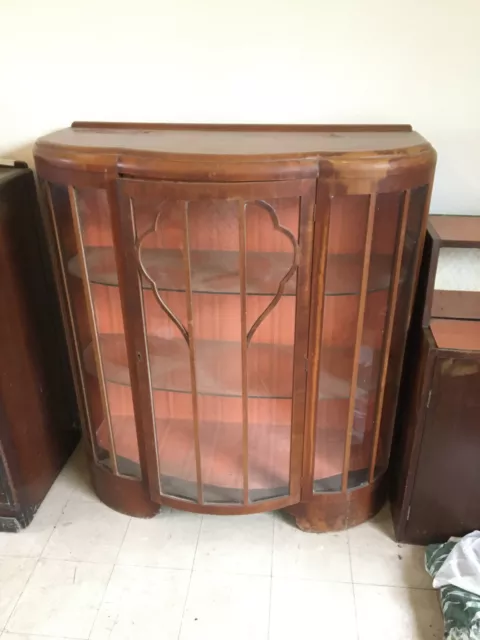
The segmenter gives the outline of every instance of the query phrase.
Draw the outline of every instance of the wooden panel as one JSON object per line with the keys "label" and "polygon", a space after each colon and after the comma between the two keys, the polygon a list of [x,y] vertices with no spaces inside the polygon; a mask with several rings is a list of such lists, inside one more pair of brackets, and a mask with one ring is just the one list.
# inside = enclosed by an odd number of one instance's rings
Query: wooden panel
{"label": "wooden panel", "polygon": [[439,290],[434,290],[433,294],[431,314],[431,318],[444,318],[474,320],[480,320],[480,292],[474,291],[461,291]]}
{"label": "wooden panel", "polygon": [[446,349],[470,351],[480,351],[480,322],[463,320],[437,319],[431,319],[430,328],[439,349]]}
{"label": "wooden panel", "polygon": [[449,357],[437,357],[433,385],[431,389],[430,409],[427,416],[415,481],[406,538],[410,541],[422,544],[438,541],[443,541],[452,535],[461,536],[480,527],[480,430],[479,426],[480,404],[480,359],[463,353],[461,358]]}
{"label": "wooden panel", "polygon": [[28,525],[80,436],[77,411],[65,342],[41,217],[37,201],[33,173],[27,169],[0,168],[0,437],[0,530],[15,530]]}
{"label": "wooden panel", "polygon": [[480,216],[435,215],[429,216],[429,224],[437,235],[440,242],[444,245],[462,247],[480,247]]}

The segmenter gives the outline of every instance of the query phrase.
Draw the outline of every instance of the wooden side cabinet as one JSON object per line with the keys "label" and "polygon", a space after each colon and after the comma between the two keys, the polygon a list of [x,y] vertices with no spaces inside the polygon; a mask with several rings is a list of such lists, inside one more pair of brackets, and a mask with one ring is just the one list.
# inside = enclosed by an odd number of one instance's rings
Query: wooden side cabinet
{"label": "wooden side cabinet", "polygon": [[35,185],[32,172],[24,166],[16,167],[0,167],[0,272],[1,276],[0,297],[0,531],[16,531],[28,525],[79,438],[78,421],[64,334],[36,195]]}
{"label": "wooden side cabinet", "polygon": [[[446,216],[430,216],[419,286],[406,357],[397,422],[397,431],[392,459],[391,478],[392,506],[396,536],[401,541],[422,544],[444,540],[453,535],[461,536],[480,527],[480,282],[477,270],[475,290],[468,289],[465,276],[475,276],[475,264],[480,264],[480,217]],[[453,249],[461,265],[466,264],[468,270],[456,278],[458,287],[446,287],[436,272],[442,249]],[[466,263],[460,254],[465,250],[473,251]],[[449,269],[455,274],[455,260]]]}
{"label": "wooden side cabinet", "polygon": [[162,125],[78,123],[36,142],[36,164],[50,212],[51,235],[84,430],[89,446],[93,481],[100,498],[116,509],[137,516],[153,515],[163,504],[196,512],[234,514],[288,508],[301,528],[318,531],[346,528],[371,516],[382,505],[403,352],[436,161],[434,149],[408,126],[375,127]]}

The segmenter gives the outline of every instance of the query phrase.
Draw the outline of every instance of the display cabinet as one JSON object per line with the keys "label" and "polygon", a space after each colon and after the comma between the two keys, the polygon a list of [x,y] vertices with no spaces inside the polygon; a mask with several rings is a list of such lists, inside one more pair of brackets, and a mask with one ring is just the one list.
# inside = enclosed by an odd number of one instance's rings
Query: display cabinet
{"label": "display cabinet", "polygon": [[90,451],[93,482],[100,497],[114,508],[135,515],[152,515],[163,504],[206,513],[248,513],[288,507],[301,528],[319,531],[345,527],[368,518],[382,504],[403,351],[436,160],[432,147],[408,126],[243,126],[76,123],[70,128],[38,140],[34,153],[48,209],[53,251],[84,425]]}

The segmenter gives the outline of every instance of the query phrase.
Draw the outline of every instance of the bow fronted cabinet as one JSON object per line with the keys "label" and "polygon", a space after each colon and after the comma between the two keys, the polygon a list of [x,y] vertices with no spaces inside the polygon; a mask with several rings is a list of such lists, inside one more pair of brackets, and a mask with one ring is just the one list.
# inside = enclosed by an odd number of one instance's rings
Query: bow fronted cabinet
{"label": "bow fronted cabinet", "polygon": [[436,156],[431,146],[408,126],[244,126],[75,123],[71,127],[38,140],[34,154],[48,211],[53,252],[94,485],[101,499],[115,509],[135,516],[151,516],[163,505],[202,513],[237,514],[288,508],[302,529],[316,531],[341,529],[362,522],[379,510],[386,495],[385,483],[406,336],[424,238]]}

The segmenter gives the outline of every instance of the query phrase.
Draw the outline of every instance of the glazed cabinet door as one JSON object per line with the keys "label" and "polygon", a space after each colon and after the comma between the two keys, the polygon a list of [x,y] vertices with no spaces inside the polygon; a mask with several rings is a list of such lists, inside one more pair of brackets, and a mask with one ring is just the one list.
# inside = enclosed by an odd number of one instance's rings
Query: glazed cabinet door
{"label": "glazed cabinet door", "polygon": [[372,484],[387,468],[402,358],[412,299],[419,240],[425,218],[429,189],[426,185],[398,191],[325,195],[317,214],[314,269],[316,280],[312,304],[311,361],[315,363],[312,371],[310,393],[312,424],[311,445],[306,457],[310,482],[306,495],[345,492]]}
{"label": "glazed cabinet door", "polygon": [[[209,505],[209,510],[262,510],[266,503],[282,506],[299,500],[304,412],[311,253],[315,181],[289,181],[273,183],[191,183],[153,182],[124,179],[119,184],[124,243],[130,271],[128,297],[138,321],[133,329],[143,403],[148,406],[143,422],[151,496],[162,502],[187,501],[193,510]],[[138,461],[134,430],[119,422],[121,449],[116,452],[127,460]],[[112,362],[119,349],[112,343]]]}
{"label": "glazed cabinet door", "polygon": [[136,436],[129,444],[136,452],[129,457],[122,457],[122,444],[127,424],[135,428],[134,411],[134,398],[128,364],[123,305],[126,299],[121,294],[121,271],[118,258],[119,247],[115,235],[115,202],[109,197],[107,188],[101,178],[75,176],[76,186],[44,181],[43,187],[50,212],[50,226],[56,246],[56,264],[59,280],[58,285],[63,294],[61,298],[62,313],[69,340],[70,356],[82,422],[94,462],[116,475],[141,479],[142,475]]}

